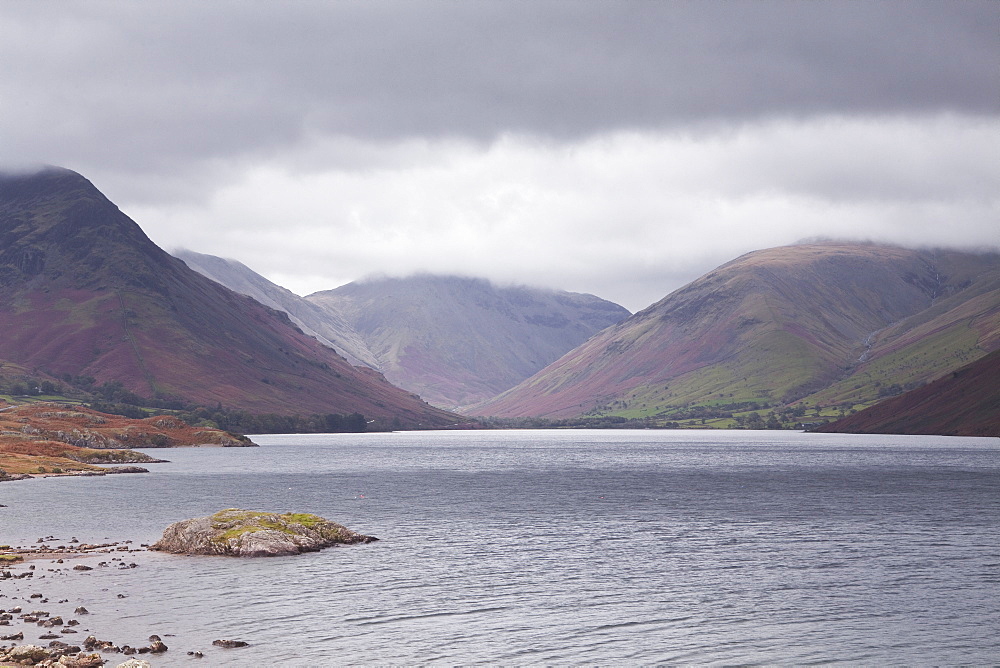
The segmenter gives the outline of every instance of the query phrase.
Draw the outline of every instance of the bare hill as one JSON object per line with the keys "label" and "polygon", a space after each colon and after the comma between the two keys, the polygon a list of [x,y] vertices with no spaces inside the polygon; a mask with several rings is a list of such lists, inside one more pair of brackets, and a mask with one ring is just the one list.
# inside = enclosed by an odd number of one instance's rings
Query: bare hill
{"label": "bare hill", "polygon": [[911,386],[932,380],[1000,346],[1000,256],[952,251],[923,251],[873,245],[823,243],[761,250],[731,261],[593,338],[511,390],[473,409],[481,415],[568,417],[595,415],[666,418],[692,407],[779,406],[800,400],[831,404],[875,401],[886,388]]}

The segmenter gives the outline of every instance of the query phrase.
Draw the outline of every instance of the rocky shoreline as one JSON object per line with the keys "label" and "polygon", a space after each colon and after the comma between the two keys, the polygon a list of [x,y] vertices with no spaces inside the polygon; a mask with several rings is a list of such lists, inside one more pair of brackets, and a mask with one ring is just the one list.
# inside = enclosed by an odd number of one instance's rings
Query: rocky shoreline
{"label": "rocky shoreline", "polygon": [[[118,668],[142,668],[154,665],[142,657],[160,655],[171,649],[159,634],[152,632],[144,643],[132,645],[104,638],[106,633],[87,623],[94,604],[72,602],[51,593],[59,588],[54,580],[63,577],[85,576],[90,571],[101,569],[131,570],[140,567],[136,553],[147,552],[148,545],[133,546],[132,541],[99,544],[83,543],[74,537],[67,541],[48,536],[40,538],[34,546],[0,546],[0,581],[0,665],[43,666],[86,668],[109,665]],[[218,639],[211,645],[227,650],[249,646],[244,640]],[[208,648],[189,648],[185,654],[194,659],[203,658]],[[127,594],[118,592],[116,600],[127,599]],[[76,639],[85,634],[83,641]]]}
{"label": "rocky shoreline", "polygon": [[[57,578],[85,576],[91,571],[107,569],[126,571],[140,567],[138,554],[150,551],[237,557],[281,556],[315,551],[332,546],[374,542],[377,538],[360,534],[319,516],[306,513],[276,513],[229,508],[207,517],[186,520],[169,525],[158,543],[133,545],[132,541],[85,543],[74,537],[67,540],[50,535],[38,538],[34,545],[18,547],[0,544],[0,665],[53,666],[84,668],[107,665],[119,658],[106,655],[133,657],[116,664],[117,668],[140,668],[152,665],[135,655],[161,655],[170,649],[160,634],[149,633],[147,643],[132,645],[102,638],[103,633],[87,624],[93,604],[54,596]],[[244,640],[220,638],[212,641],[212,648],[185,648],[191,659],[203,658],[206,652],[238,650],[251,644]],[[116,600],[128,599],[127,593],[116,593]],[[77,642],[76,637],[85,634],[85,639]]]}
{"label": "rocky shoreline", "polygon": [[[60,477],[90,477],[110,475],[115,474],[138,473],[149,473],[148,469],[138,466],[113,466],[100,469],[95,469],[72,471],[65,471],[57,473],[47,473],[37,474],[21,473],[0,473],[0,482],[24,480],[37,478]],[[159,464],[167,460],[154,460]]]}
{"label": "rocky shoreline", "polygon": [[101,467],[110,464],[143,464],[164,462],[134,449],[204,446],[233,447],[256,447],[247,437],[212,428],[190,426],[175,417],[167,415],[136,419],[101,413],[85,407],[45,403],[37,403],[0,409],[0,481],[21,480],[36,477],[76,475],[105,475],[117,473],[147,473],[148,469],[138,466]]}

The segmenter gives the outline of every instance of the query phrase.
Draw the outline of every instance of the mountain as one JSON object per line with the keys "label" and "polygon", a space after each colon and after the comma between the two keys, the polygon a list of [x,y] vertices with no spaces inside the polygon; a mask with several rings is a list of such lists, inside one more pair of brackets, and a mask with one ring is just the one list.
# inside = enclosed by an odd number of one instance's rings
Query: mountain
{"label": "mountain", "polygon": [[797,401],[826,405],[875,402],[880,392],[895,392],[924,383],[1000,347],[1000,255],[939,250],[935,251],[831,242],[769,249],[747,254],[722,266],[593,338],[511,390],[475,408],[482,415],[566,417],[607,415],[668,418],[696,406],[724,411],[787,404]]}
{"label": "mountain", "polygon": [[857,413],[820,427],[815,431],[826,432],[882,434],[930,434],[972,436],[1000,436],[1000,349],[927,385],[881,402]]}
{"label": "mountain", "polygon": [[417,393],[434,405],[456,409],[490,398],[525,379],[599,331],[627,317],[630,312],[618,305],[591,295],[518,286],[502,287],[482,279],[418,274],[407,278],[383,278],[351,283],[329,291],[318,292],[305,298],[334,315],[341,315],[364,340],[390,382]]}
{"label": "mountain", "polygon": [[306,333],[329,347],[334,348],[352,364],[377,368],[379,364],[359,335],[339,314],[326,310],[265,278],[238,261],[179,249],[173,253],[192,269],[240,294],[248,295],[264,305],[287,313],[290,319]]}
{"label": "mountain", "polygon": [[0,180],[0,359],[68,382],[88,376],[100,383],[119,382],[138,395],[243,409],[254,412],[297,413],[357,413],[411,425],[441,425],[456,421],[454,416],[429,406],[411,394],[394,387],[373,370],[354,367],[330,349],[295,328],[287,316],[205,278],[153,244],[140,228],[80,174],[51,166],[32,174],[4,174]]}

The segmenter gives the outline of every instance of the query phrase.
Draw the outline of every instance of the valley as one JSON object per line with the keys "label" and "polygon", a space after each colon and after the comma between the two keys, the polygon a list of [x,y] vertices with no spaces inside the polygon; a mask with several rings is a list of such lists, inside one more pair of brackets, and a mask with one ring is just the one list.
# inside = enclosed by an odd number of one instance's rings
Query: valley
{"label": "valley", "polygon": [[635,314],[593,295],[514,285],[502,286],[477,278],[425,274],[365,279],[301,298],[237,261],[182,250],[173,258],[153,244],[139,227],[79,174],[53,166],[35,174],[0,177],[0,277],[6,289],[0,297],[0,396],[15,404],[42,399],[81,403],[138,417],[167,412],[196,424],[247,432],[302,432],[487,427],[811,428],[922,387],[1000,349],[1000,255],[831,241],[758,250],[726,263]]}

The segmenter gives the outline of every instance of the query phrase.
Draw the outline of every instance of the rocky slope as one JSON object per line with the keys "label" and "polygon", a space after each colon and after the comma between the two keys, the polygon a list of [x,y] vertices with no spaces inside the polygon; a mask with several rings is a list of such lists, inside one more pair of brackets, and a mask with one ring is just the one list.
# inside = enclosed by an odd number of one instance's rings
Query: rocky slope
{"label": "rocky slope", "polygon": [[171,416],[165,415],[136,419],[102,413],[85,407],[48,403],[37,403],[10,407],[0,411],[0,438],[10,439],[54,441],[74,446],[98,449],[174,447],[202,445],[230,447],[254,446],[253,442],[244,436],[229,433],[219,429],[191,426]]}
{"label": "rocky slope", "polygon": [[829,404],[874,402],[884,388],[911,386],[929,381],[1000,346],[1000,258],[995,254],[930,251],[832,242],[770,249],[751,253],[722,266],[593,338],[503,395],[474,409],[481,415],[569,417],[583,415],[660,416],[665,418],[692,406],[782,405],[797,401]]}
{"label": "rocky slope", "polygon": [[179,249],[173,253],[192,269],[238,293],[246,295],[267,306],[287,313],[292,321],[304,332],[341,354],[352,364],[378,368],[379,364],[357,332],[337,313],[322,308],[261,276],[245,265],[235,260]]}
{"label": "rocky slope", "polygon": [[332,315],[341,315],[364,340],[385,376],[392,382],[416,393],[435,405],[457,409],[479,402],[515,385],[598,332],[630,315],[625,308],[591,295],[517,286],[500,287],[482,279],[418,274],[407,278],[383,278],[351,283],[335,289],[310,295],[306,298]]}
{"label": "rocky slope", "polygon": [[238,509],[227,509],[208,517],[189,519],[168,526],[161,540],[153,545],[149,549],[180,554],[218,555],[247,557],[282,556],[312,551],[339,544],[369,543],[378,539],[353,532],[345,527],[312,514],[298,513],[279,514]]}
{"label": "rocky slope", "polygon": [[821,432],[886,434],[928,434],[970,436],[1000,436],[1000,349],[929,384],[883,401],[857,413],[816,429]]}
{"label": "rocky slope", "polygon": [[456,422],[455,416],[429,406],[414,395],[398,389],[372,370],[354,367],[330,349],[298,330],[287,316],[205,278],[154,245],[139,227],[79,174],[61,168],[47,168],[33,174],[0,175],[0,283],[0,358],[53,377],[68,379],[90,377],[98,383],[117,381],[139,396],[273,413],[359,413],[372,418],[397,419],[404,425],[441,425]]}
{"label": "rocky slope", "polygon": [[0,470],[8,474],[55,474],[85,471],[104,472],[97,464],[150,463],[162,461],[130,449],[205,445],[232,447],[255,446],[248,438],[213,429],[190,426],[170,416],[160,416],[143,419],[132,419],[101,413],[84,407],[39,403],[3,408],[0,412]]}

